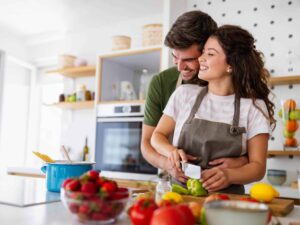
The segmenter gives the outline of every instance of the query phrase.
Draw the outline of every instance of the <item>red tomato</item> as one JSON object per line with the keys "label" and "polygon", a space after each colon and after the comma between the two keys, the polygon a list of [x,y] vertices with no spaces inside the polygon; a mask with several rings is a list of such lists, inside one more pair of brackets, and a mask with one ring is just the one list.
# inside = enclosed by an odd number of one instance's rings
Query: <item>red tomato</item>
{"label": "red tomato", "polygon": [[144,199],[140,199],[133,204],[129,210],[129,216],[131,220],[131,222],[135,225],[149,225],[154,211],[158,208],[154,200],[155,199],[144,198],[146,199],[142,198]]}
{"label": "red tomato", "polygon": [[257,203],[260,202],[255,199],[248,197],[241,197],[240,200],[242,201],[255,202]]}
{"label": "red tomato", "polygon": [[161,208],[155,211],[152,217],[150,225],[194,225],[194,217],[191,211],[187,205],[180,204],[178,205],[166,207]]}

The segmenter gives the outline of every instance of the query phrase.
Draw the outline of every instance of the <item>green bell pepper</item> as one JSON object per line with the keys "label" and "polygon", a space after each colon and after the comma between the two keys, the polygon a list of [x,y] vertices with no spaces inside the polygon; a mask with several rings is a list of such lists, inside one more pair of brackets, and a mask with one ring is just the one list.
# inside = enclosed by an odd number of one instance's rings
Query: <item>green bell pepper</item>
{"label": "green bell pepper", "polygon": [[187,182],[187,188],[191,194],[191,195],[196,196],[202,196],[207,195],[207,191],[202,187],[202,184],[200,180],[192,178],[190,178]]}
{"label": "green bell pepper", "polygon": [[185,195],[189,195],[189,190],[177,184],[172,184],[172,192],[175,192],[179,194]]}

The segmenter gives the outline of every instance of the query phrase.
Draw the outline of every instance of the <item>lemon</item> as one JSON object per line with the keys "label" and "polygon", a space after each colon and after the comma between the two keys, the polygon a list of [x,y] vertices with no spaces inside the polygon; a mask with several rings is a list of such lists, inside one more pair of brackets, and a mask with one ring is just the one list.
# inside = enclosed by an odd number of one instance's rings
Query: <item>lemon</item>
{"label": "lemon", "polygon": [[173,201],[177,203],[179,203],[183,201],[183,199],[181,195],[175,192],[167,192],[163,194],[162,199],[165,200],[169,200]]}
{"label": "lemon", "polygon": [[275,197],[279,197],[279,193],[278,192],[272,185],[264,183],[256,183],[251,187],[250,192],[250,196],[255,199],[262,202],[271,202]]}

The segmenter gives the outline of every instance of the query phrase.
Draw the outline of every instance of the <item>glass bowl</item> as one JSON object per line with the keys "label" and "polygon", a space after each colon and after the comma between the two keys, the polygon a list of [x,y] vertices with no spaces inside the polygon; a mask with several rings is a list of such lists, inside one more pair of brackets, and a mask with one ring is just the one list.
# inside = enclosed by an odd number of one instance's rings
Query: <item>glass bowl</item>
{"label": "glass bowl", "polygon": [[114,192],[112,196],[104,196],[100,194],[87,194],[80,192],[76,192],[68,191],[62,188],[61,189],[61,199],[66,209],[76,218],[81,222],[87,224],[108,224],[116,222],[119,215],[124,211],[129,200],[129,193],[128,189],[124,188],[119,188],[118,192]]}

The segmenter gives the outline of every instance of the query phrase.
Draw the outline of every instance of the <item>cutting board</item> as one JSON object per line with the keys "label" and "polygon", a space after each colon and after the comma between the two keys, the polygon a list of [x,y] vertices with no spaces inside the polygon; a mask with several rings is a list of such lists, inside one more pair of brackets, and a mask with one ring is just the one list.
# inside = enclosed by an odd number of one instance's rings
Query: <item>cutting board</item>
{"label": "cutting board", "polygon": [[[289,199],[276,198],[271,201],[273,202],[267,203],[267,204],[271,210],[274,216],[285,216],[293,210],[294,206],[294,201]],[[185,195],[183,195],[183,198],[185,202],[196,201],[202,204],[203,204],[206,197],[197,197]],[[240,195],[228,194],[229,198],[233,200],[238,200],[243,197],[250,197],[246,195]]]}

